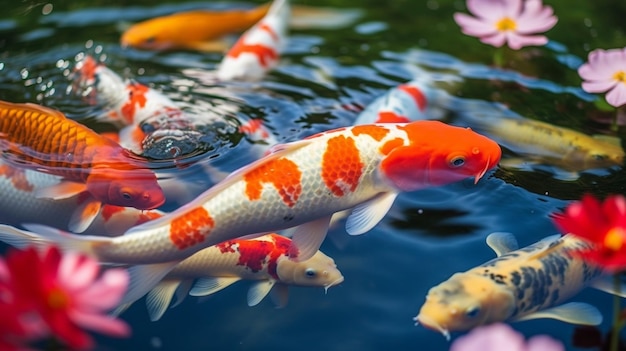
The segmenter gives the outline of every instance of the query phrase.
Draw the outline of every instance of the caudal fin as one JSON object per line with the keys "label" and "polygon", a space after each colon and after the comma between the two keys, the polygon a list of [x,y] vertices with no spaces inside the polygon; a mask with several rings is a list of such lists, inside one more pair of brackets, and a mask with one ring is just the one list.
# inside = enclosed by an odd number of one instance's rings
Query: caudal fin
{"label": "caudal fin", "polygon": [[0,240],[17,248],[22,248],[33,245],[39,247],[50,245],[54,245],[58,246],[64,251],[78,251],[98,258],[93,249],[93,244],[97,242],[105,242],[111,239],[107,238],[92,236],[83,236],[71,234],[52,227],[36,224],[26,224],[23,226],[32,231],[23,230],[7,225],[0,225]]}

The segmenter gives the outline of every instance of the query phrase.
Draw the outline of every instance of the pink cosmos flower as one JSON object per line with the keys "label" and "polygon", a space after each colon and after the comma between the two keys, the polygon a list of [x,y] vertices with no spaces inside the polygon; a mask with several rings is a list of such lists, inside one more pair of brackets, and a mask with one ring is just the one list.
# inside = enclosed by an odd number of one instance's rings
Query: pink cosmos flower
{"label": "pink cosmos flower", "polygon": [[519,333],[506,324],[500,323],[477,328],[467,334],[456,339],[450,347],[450,351],[499,351],[503,350],[512,351],[565,351],[563,344],[556,340],[546,335],[540,335],[532,337],[526,342],[522,334]]}
{"label": "pink cosmos flower", "polygon": [[618,271],[626,268],[626,198],[620,194],[607,197],[603,203],[591,195],[585,194],[581,200],[571,204],[566,208],[565,213],[555,216],[554,221],[563,233],[570,233],[592,243],[594,247],[586,250],[576,251],[582,258],[599,266],[609,271]]}
{"label": "pink cosmos flower", "polygon": [[525,46],[536,45],[545,45],[548,41],[545,36],[532,34],[545,32],[554,26],[558,18],[554,16],[552,7],[543,5],[541,0],[467,0],[467,8],[475,17],[462,13],[454,13],[454,19],[461,28],[463,33],[472,36],[478,37],[482,42],[496,47],[500,47],[506,44],[512,49],[517,50]]}
{"label": "pink cosmos flower", "polygon": [[589,93],[600,93],[607,92],[606,99],[608,103],[615,107],[626,104],[626,48],[621,49],[613,49],[607,50],[597,49],[589,53],[587,62],[582,65],[578,68],[579,75],[585,80],[582,84],[582,88]]}
{"label": "pink cosmos flower", "polygon": [[127,271],[120,269],[110,269],[99,275],[100,268],[98,262],[84,254],[72,253],[62,254],[57,247],[49,247],[42,251],[31,248],[24,251],[14,250],[9,252],[6,259],[6,274],[11,280],[8,289],[18,304],[16,309],[8,312],[12,317],[30,320],[30,324],[17,324],[23,328],[18,330],[35,338],[51,335],[72,349],[87,349],[93,347],[93,339],[82,329],[87,329],[113,336],[129,336],[129,327],[122,321],[104,314],[119,303],[127,287],[129,279]]}

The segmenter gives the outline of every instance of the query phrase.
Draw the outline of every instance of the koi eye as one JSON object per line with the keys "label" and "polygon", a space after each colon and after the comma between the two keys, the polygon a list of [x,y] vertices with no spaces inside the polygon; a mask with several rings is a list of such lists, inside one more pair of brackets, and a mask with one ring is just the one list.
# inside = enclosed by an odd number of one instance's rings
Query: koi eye
{"label": "koi eye", "polygon": [[132,195],[128,192],[122,192],[121,194],[122,198],[124,198],[126,200],[130,200],[132,199]]}
{"label": "koi eye", "polygon": [[605,155],[597,154],[593,154],[592,157],[594,160],[599,161],[603,161],[607,159],[608,157]]}
{"label": "koi eye", "polygon": [[458,156],[453,158],[450,160],[450,165],[453,167],[460,167],[464,165],[465,163],[465,158],[462,156]]}
{"label": "koi eye", "polygon": [[309,269],[306,269],[305,273],[307,277],[311,277],[311,278],[316,276],[316,274],[317,274],[315,270],[311,268],[307,268]]}
{"label": "koi eye", "polygon": [[466,317],[471,318],[473,318],[477,316],[480,312],[480,308],[475,306],[467,309],[465,313]]}
{"label": "koi eye", "polygon": [[148,44],[150,44],[156,41],[156,37],[149,37],[145,39],[145,43]]}

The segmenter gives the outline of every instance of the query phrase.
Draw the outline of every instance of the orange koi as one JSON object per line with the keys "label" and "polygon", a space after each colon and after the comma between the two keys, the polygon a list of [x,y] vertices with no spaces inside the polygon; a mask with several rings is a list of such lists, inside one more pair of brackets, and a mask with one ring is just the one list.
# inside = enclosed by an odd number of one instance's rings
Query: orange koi
{"label": "orange koi", "polygon": [[85,192],[89,193],[89,206],[85,206],[84,220],[88,220],[98,213],[103,203],[120,206],[142,209],[153,209],[163,204],[165,199],[154,173],[146,168],[146,163],[132,156],[130,152],[109,139],[100,135],[83,125],[67,118],[59,111],[30,103],[20,104],[0,101],[0,131],[2,147],[5,159],[17,166],[31,168],[65,178],[58,185],[38,191],[38,196],[59,199]]}
{"label": "orange koi", "polygon": [[235,34],[243,32],[252,26],[265,16],[270,6],[269,3],[250,10],[230,10],[218,11],[200,10],[177,13],[167,16],[159,17],[135,24],[123,33],[120,45],[150,50],[178,50],[182,49],[204,51],[223,51],[227,45],[216,40],[229,34]]}

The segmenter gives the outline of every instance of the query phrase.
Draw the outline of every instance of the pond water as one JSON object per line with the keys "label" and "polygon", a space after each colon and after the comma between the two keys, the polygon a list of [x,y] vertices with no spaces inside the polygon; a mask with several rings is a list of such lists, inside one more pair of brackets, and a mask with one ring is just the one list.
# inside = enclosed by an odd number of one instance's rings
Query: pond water
{"label": "pond water", "polygon": [[[0,100],[40,103],[60,110],[102,132],[112,127],[95,121],[98,109],[71,93],[69,73],[76,61],[86,53],[101,58],[111,70],[159,90],[185,107],[235,105],[235,118],[262,117],[279,142],[296,140],[319,131],[352,124],[360,108],[393,87],[420,74],[444,74],[456,79],[443,85],[452,95],[501,103],[524,117],[568,127],[589,134],[616,134],[599,121],[594,97],[582,92],[575,68],[586,59],[587,52],[594,49],[624,47],[626,7],[617,1],[593,2],[549,1],[560,21],[548,34],[552,42],[545,47],[504,52],[508,62],[504,70],[491,67],[495,49],[461,33],[451,14],[466,9],[463,1],[365,0],[319,0],[314,5],[360,9],[363,15],[354,23],[334,30],[304,29],[291,31],[289,44],[279,66],[260,83],[208,84],[188,71],[214,70],[222,55],[186,51],[158,53],[119,47],[119,37],[124,28],[137,21],[159,15],[196,8],[253,7],[253,2],[188,2],[107,0],[103,1],[53,1],[52,9],[37,1],[4,1],[0,24]],[[459,271],[464,271],[494,257],[484,238],[495,231],[513,232],[522,247],[557,232],[549,216],[586,192],[597,194],[624,193],[626,174],[621,167],[583,172],[575,177],[560,177],[552,166],[517,170],[498,167],[474,185],[472,179],[442,187],[402,194],[382,222],[366,235],[349,237],[341,223],[332,229],[320,250],[334,258],[346,281],[331,289],[291,288],[288,306],[277,310],[268,298],[253,308],[246,305],[247,282],[238,283],[207,298],[188,298],[157,322],[150,322],[142,300],[121,316],[132,325],[133,335],[128,339],[98,338],[98,350],[267,350],[271,349],[326,350],[447,350],[450,344],[438,333],[414,325],[412,318],[416,315],[429,289]],[[237,150],[245,140],[228,134],[188,160],[234,169],[251,160]],[[546,333],[566,343],[568,351],[580,349],[571,344],[576,327],[555,320],[532,320],[512,324],[527,336]],[[599,329],[605,334],[610,326],[612,297],[588,288],[574,299],[596,305],[606,317]],[[179,204],[167,203],[165,209],[171,210]]]}

